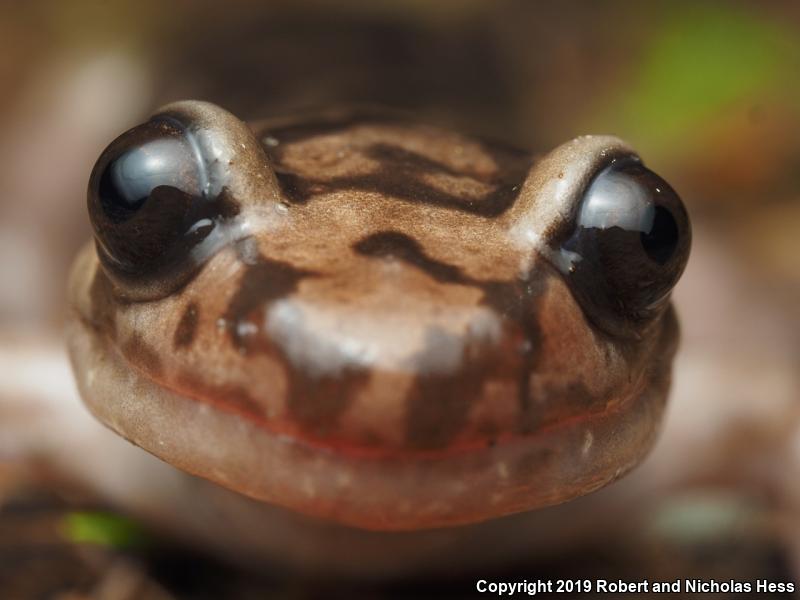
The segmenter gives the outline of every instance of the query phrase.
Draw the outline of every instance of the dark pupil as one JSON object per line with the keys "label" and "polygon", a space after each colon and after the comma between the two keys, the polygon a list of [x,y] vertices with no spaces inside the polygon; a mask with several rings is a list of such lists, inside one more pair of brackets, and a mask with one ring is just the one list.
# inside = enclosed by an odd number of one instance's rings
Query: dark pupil
{"label": "dark pupil", "polygon": [[667,209],[662,206],[656,206],[653,222],[652,226],[648,232],[642,232],[640,235],[641,242],[645,251],[650,258],[659,264],[663,265],[671,258],[678,244],[679,232],[676,222],[672,215]]}

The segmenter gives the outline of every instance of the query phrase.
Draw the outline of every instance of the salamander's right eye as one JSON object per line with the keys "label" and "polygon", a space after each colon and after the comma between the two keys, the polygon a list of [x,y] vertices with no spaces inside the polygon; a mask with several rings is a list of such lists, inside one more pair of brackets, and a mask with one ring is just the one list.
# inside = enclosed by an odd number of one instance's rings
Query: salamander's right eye
{"label": "salamander's right eye", "polygon": [[127,131],[110,144],[96,163],[90,180],[88,197],[89,211],[98,247],[105,263],[127,274],[136,274],[155,267],[160,260],[182,246],[190,246],[209,233],[193,229],[192,212],[206,197],[208,188],[203,161],[188,132],[175,121],[163,118],[153,120]]}
{"label": "salamander's right eye", "polygon": [[133,217],[144,205],[156,188],[166,186],[193,197],[202,197],[202,184],[197,157],[190,143],[181,132],[168,122],[151,121],[125,133],[108,148],[99,161],[98,167],[102,167],[97,189],[98,200],[104,213],[112,222],[121,223]]}
{"label": "salamander's right eye", "polygon": [[[229,161],[219,159],[227,141],[218,132],[186,119],[187,124],[169,114],[159,114],[149,121],[122,134],[105,149],[96,163],[90,178],[88,193],[88,207],[99,259],[106,273],[123,288],[128,297],[144,299],[162,295],[182,285],[222,241],[223,236],[210,236],[217,226],[238,214],[238,204],[228,191]],[[198,245],[208,239],[201,250]]]}

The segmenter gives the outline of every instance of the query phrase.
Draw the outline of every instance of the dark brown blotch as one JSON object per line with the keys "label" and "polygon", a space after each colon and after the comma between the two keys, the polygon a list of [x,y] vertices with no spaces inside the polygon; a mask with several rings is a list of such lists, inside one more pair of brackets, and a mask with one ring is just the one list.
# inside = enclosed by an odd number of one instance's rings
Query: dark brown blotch
{"label": "dark brown blotch", "polygon": [[196,335],[199,318],[199,308],[194,302],[190,302],[186,307],[180,320],[176,328],[173,339],[173,344],[176,349],[188,347],[193,343]]}
{"label": "dark brown blotch", "polygon": [[534,427],[536,419],[529,417],[534,414],[530,388],[531,377],[535,370],[541,344],[541,332],[538,303],[547,285],[546,281],[537,278],[535,281],[518,280],[512,284],[491,282],[484,289],[486,303],[517,324],[519,335],[515,345],[516,356],[519,360],[518,377],[518,402],[520,411],[523,416],[522,431],[528,431]]}
{"label": "dark brown blotch", "polygon": [[395,231],[381,231],[362,239],[353,246],[355,252],[364,256],[380,258],[395,258],[420,269],[439,282],[469,285],[476,285],[476,282],[464,276],[458,267],[434,259],[428,256],[416,240],[405,234]]}
{"label": "dark brown blotch", "polygon": [[[388,144],[375,144],[365,150],[366,157],[379,162],[379,167],[368,173],[351,176],[327,178],[302,177],[281,165],[279,157],[274,164],[276,175],[284,195],[294,203],[305,203],[322,193],[353,190],[377,193],[384,197],[391,197],[410,203],[430,205],[487,217],[496,217],[501,215],[515,202],[530,167],[530,160],[524,154],[517,155],[512,159],[506,158],[503,167],[492,177],[478,176],[472,172],[456,172],[448,166],[402,148]],[[465,177],[492,186],[492,190],[482,196],[473,198],[460,194],[444,191],[426,182],[421,176],[429,173]]]}
{"label": "dark brown blotch", "polygon": [[[410,447],[420,449],[437,449],[445,446],[465,428],[471,408],[482,397],[484,384],[493,373],[498,373],[497,357],[501,354],[493,347],[478,342],[465,344],[460,366],[449,373],[423,373],[418,375],[407,395],[406,432],[406,442]],[[462,343],[451,334],[435,329],[428,332],[424,349],[418,356],[421,371],[432,355],[453,352],[453,345],[457,346]]]}
{"label": "dark brown blotch", "polygon": [[264,307],[278,299],[289,295],[296,290],[298,284],[303,278],[315,276],[313,272],[298,268],[288,263],[274,260],[258,255],[251,263],[246,265],[239,287],[229,303],[224,318],[229,335],[236,346],[242,351],[254,350],[253,344],[258,345],[258,340],[253,341],[252,336],[242,336],[241,325],[248,324],[253,325],[259,334],[263,331]]}
{"label": "dark brown blotch", "polygon": [[288,410],[294,418],[308,430],[320,436],[328,435],[337,426],[339,417],[345,412],[356,396],[369,380],[369,372],[359,368],[346,368],[336,375],[312,376],[285,362],[289,379],[289,391],[287,399]]}
{"label": "dark brown blotch", "polygon": [[231,219],[235,217],[239,214],[241,209],[239,203],[227,187],[223,187],[220,193],[215,200],[209,203],[209,208],[210,216],[216,215],[218,218],[227,219]]}
{"label": "dark brown blotch", "polygon": [[[264,322],[265,308],[268,304],[293,293],[303,278],[317,276],[314,272],[296,268],[290,264],[265,258],[258,253],[253,241],[243,240],[237,247],[237,253],[246,267],[240,286],[227,308],[225,318],[228,332],[235,346],[242,352],[257,352],[271,356],[282,364],[288,378],[287,407],[294,419],[308,430],[318,435],[326,435],[335,428],[338,418],[346,409],[369,377],[368,371],[358,368],[346,368],[336,375],[314,375],[295,365],[264,333]],[[253,326],[249,328],[241,328],[243,324]]]}
{"label": "dark brown blotch", "polygon": [[150,376],[157,377],[161,375],[163,370],[161,360],[158,354],[138,333],[134,333],[122,346],[122,352],[126,359],[137,367],[143,370]]}
{"label": "dark brown blotch", "polygon": [[[463,378],[440,375],[419,376],[407,398],[408,408],[407,412],[406,439],[410,447],[422,449],[434,449],[443,447],[459,433],[464,426],[470,409],[481,390],[480,381],[473,376]],[[468,390],[467,385],[476,386]]]}

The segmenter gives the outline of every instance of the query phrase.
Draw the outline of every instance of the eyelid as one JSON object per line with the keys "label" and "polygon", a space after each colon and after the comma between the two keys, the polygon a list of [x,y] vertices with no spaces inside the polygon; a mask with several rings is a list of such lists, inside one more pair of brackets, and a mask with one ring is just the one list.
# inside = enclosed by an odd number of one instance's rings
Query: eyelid
{"label": "eyelid", "polygon": [[178,119],[168,114],[155,115],[150,122],[164,122],[178,130],[181,134],[182,142],[186,144],[193,154],[196,167],[198,172],[199,188],[202,197],[207,198],[214,193],[218,193],[219,190],[212,190],[212,177],[209,162],[205,157],[195,131],[192,127],[186,125]]}

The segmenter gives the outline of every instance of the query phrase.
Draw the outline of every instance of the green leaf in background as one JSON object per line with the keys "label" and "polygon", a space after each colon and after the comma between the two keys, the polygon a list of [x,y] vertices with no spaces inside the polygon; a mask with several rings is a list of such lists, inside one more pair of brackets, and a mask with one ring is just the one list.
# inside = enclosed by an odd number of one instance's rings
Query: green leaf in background
{"label": "green leaf in background", "polygon": [[62,534],[65,538],[74,543],[93,544],[120,549],[135,548],[144,546],[148,538],[144,531],[138,523],[124,516],[106,512],[73,512],[66,515],[62,523]]}
{"label": "green leaf in background", "polygon": [[674,543],[689,545],[712,542],[743,534],[757,527],[761,513],[751,499],[718,492],[698,490],[691,493],[679,494],[665,497],[652,512],[646,530],[658,539]]}
{"label": "green leaf in background", "polygon": [[791,102],[800,100],[800,36],[792,27],[769,19],[760,13],[744,11],[736,6],[723,4],[693,7],[682,4],[683,9],[651,21],[653,28],[650,42],[644,49],[631,86],[624,90],[614,103],[612,122],[618,123],[619,131],[627,137],[638,138],[652,150],[660,151],[702,129],[719,112],[749,102],[755,107],[777,99]]}

